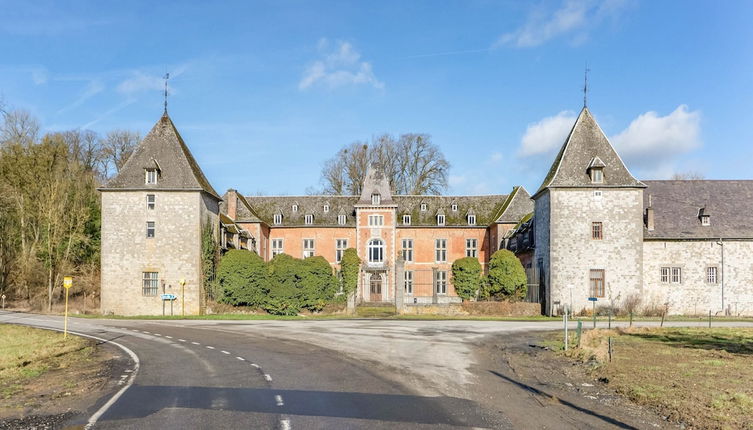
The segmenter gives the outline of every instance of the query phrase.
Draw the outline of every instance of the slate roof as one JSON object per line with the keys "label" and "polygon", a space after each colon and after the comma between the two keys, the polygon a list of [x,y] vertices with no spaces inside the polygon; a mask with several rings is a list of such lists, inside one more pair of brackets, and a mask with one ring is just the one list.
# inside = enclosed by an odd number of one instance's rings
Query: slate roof
{"label": "slate roof", "polygon": [[[633,177],[624,164],[587,108],[584,107],[559,152],[541,186],[534,195],[535,197],[547,188],[566,187],[587,187],[591,188],[595,186],[607,188],[641,188],[645,185]],[[587,169],[593,165],[597,167],[603,163],[603,183],[596,185],[592,183]]]}
{"label": "slate roof", "polygon": [[394,205],[388,179],[381,168],[374,164],[367,169],[366,177],[364,181],[362,192],[357,205],[371,206],[371,198],[372,194],[380,194],[380,205]]}
{"label": "slate roof", "polygon": [[516,224],[525,216],[534,211],[534,202],[525,188],[521,186],[513,187],[513,190],[506,200],[499,214],[495,217],[497,223],[509,223]]}
{"label": "slate roof", "polygon": [[[648,186],[644,191],[644,208],[648,207],[649,195],[654,209],[655,229],[652,231],[644,230],[645,238],[687,239],[700,238],[712,239],[717,238],[753,238],[753,180],[652,180],[643,182]],[[710,226],[702,226],[698,213],[703,209],[703,214],[710,215]]]}
{"label": "slate roof", "polygon": [[[101,190],[194,190],[206,192],[219,200],[220,198],[205,176],[166,112],[139,144],[117,175],[108,182]],[[157,184],[151,185],[145,184],[145,169],[158,167],[160,171]]]}
{"label": "slate roof", "polygon": [[[443,210],[445,217],[445,226],[468,226],[466,217],[470,213],[476,216],[476,226],[484,226],[494,223],[501,212],[508,195],[467,196],[439,196],[395,195],[387,205],[397,205],[398,226],[402,226],[402,215],[411,215],[411,226],[437,226],[436,214]],[[340,196],[326,195],[324,196],[244,196],[250,207],[262,222],[273,225],[273,215],[279,211],[283,216],[283,222],[280,226],[306,226],[304,216],[308,214],[314,215],[313,226],[337,226],[337,216],[342,213],[346,215],[346,226],[355,227],[355,206],[360,204],[361,196]],[[239,218],[244,216],[240,204],[237,209]],[[426,203],[427,209],[421,212],[421,203]],[[298,204],[298,211],[292,212],[293,204]],[[329,212],[324,212],[324,204],[329,204]],[[452,204],[457,204],[457,210],[452,210]],[[369,196],[368,207],[371,204]]]}

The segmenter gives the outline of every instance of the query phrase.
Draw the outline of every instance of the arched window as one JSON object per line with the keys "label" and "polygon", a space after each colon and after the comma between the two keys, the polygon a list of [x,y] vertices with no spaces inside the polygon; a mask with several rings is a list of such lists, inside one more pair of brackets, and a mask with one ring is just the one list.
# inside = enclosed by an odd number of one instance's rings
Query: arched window
{"label": "arched window", "polygon": [[382,240],[378,239],[372,239],[368,244],[368,254],[370,263],[379,263],[383,262],[384,252],[384,244]]}

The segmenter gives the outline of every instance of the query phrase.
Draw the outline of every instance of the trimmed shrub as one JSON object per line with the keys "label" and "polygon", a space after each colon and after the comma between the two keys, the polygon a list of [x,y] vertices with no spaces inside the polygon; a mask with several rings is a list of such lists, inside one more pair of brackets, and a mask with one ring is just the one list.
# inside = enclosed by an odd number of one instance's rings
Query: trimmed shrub
{"label": "trimmed shrub", "polygon": [[333,274],[333,270],[329,263],[324,257],[318,256],[313,256],[300,261],[302,266],[300,284],[301,294],[300,298],[301,306],[312,311],[320,311],[325,307],[327,303],[333,300],[337,289],[337,281]]}
{"label": "trimmed shrub", "polygon": [[222,258],[217,270],[217,284],[220,290],[219,301],[225,303],[237,306],[243,305],[248,306],[258,306],[262,304],[267,288],[267,271],[264,261],[255,253],[242,250],[229,250]]}
{"label": "trimmed shrub", "polygon": [[300,261],[286,254],[278,254],[268,264],[269,268],[268,272],[269,276],[265,298],[261,308],[272,314],[279,315],[297,315],[300,311],[302,305],[300,299],[299,289],[301,274],[301,265],[296,263]]}
{"label": "trimmed shrub", "polygon": [[452,265],[452,283],[458,296],[465,300],[469,300],[475,298],[479,291],[481,284],[481,266],[477,258],[473,257],[467,257],[456,260]]}
{"label": "trimmed shrub", "polygon": [[341,271],[340,273],[343,292],[342,296],[345,300],[356,291],[357,285],[361,262],[361,259],[358,257],[357,252],[354,248],[349,248],[344,251],[341,263]]}
{"label": "trimmed shrub", "polygon": [[481,297],[487,299],[503,299],[515,301],[524,299],[527,293],[527,280],[525,270],[517,257],[511,251],[502,249],[497,251],[491,256],[489,264],[489,271],[487,275],[484,279]]}

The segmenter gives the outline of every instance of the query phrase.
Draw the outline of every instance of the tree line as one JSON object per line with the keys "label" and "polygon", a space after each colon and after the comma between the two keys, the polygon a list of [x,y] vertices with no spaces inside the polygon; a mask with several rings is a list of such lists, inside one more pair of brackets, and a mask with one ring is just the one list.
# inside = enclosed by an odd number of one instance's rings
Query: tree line
{"label": "tree line", "polygon": [[0,292],[10,299],[28,300],[31,305],[49,310],[62,293],[62,277],[69,274],[76,277],[72,293],[95,293],[99,286],[100,222],[100,199],[96,190],[123,165],[139,141],[139,133],[126,130],[113,130],[103,135],[87,130],[71,130],[56,132],[43,132],[38,120],[27,111],[0,106]]}

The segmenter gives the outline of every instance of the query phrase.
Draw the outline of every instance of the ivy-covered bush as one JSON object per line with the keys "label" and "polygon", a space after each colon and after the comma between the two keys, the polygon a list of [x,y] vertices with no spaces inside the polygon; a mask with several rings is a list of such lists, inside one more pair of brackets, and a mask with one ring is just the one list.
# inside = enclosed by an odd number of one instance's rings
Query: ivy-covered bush
{"label": "ivy-covered bush", "polygon": [[452,283],[458,296],[465,300],[476,298],[480,288],[482,271],[481,266],[477,258],[473,257],[466,257],[456,260],[452,265]]}
{"label": "ivy-covered bush", "polygon": [[325,258],[320,256],[314,256],[299,261],[302,266],[300,284],[301,293],[300,300],[303,308],[313,311],[321,311],[327,303],[331,302],[334,298],[338,285],[331,266]]}
{"label": "ivy-covered bush", "polygon": [[484,279],[481,291],[481,298],[498,300],[502,299],[515,301],[524,299],[527,293],[527,280],[525,271],[519,260],[511,251],[502,249],[495,252],[490,258],[488,274]]}
{"label": "ivy-covered bush", "polygon": [[361,260],[358,256],[357,251],[353,248],[349,248],[344,251],[341,261],[341,269],[340,273],[343,292],[342,298],[345,300],[356,291],[361,262]]}
{"label": "ivy-covered bush", "polygon": [[222,257],[217,270],[217,284],[221,292],[219,301],[236,306],[258,306],[262,304],[267,286],[267,269],[263,260],[255,253],[242,250],[230,250]]}

